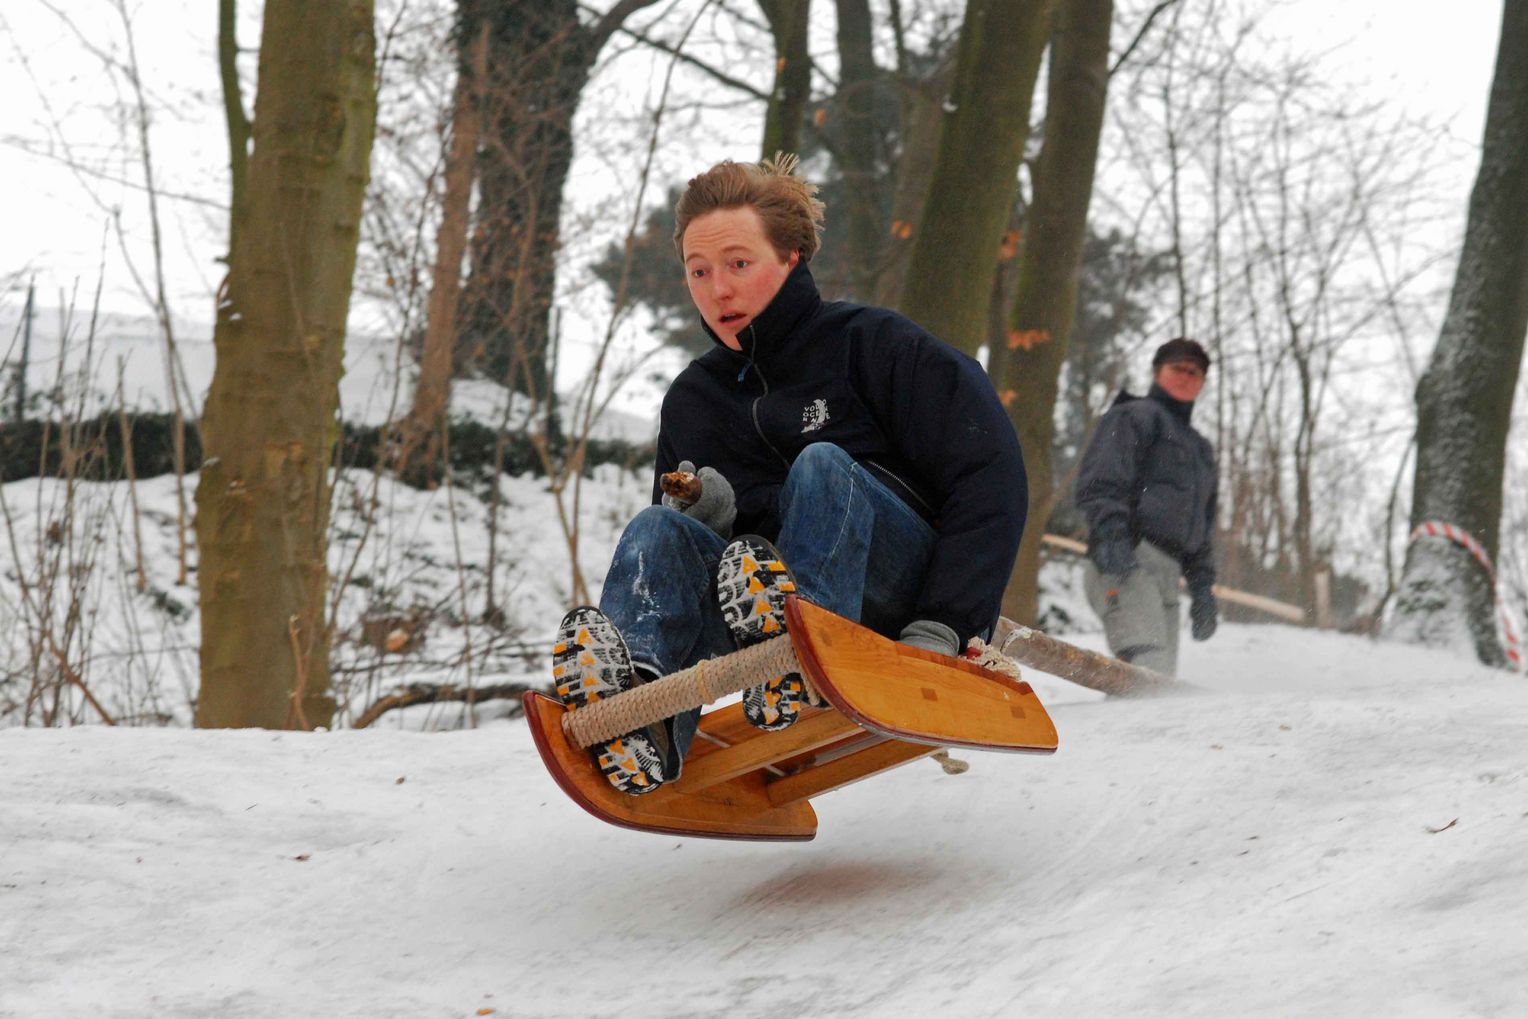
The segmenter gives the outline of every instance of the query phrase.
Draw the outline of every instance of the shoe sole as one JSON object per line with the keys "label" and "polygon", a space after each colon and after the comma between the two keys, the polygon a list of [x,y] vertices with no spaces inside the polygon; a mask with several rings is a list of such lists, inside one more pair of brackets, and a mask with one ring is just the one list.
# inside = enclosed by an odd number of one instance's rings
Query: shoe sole
{"label": "shoe sole", "polygon": [[[614,624],[597,609],[585,606],[573,609],[562,619],[553,651],[553,682],[558,699],[570,710],[576,710],[635,686],[635,675],[626,644]],[[589,748],[600,770],[617,790],[634,796],[654,791],[665,781],[661,754],[647,735],[638,731]]]}
{"label": "shoe sole", "polygon": [[[773,545],[761,537],[749,535],[734,540],[724,551],[718,567],[717,593],[723,616],[737,646],[744,648],[785,633],[785,597],[797,591],[795,579]],[[798,673],[784,673],[743,692],[744,716],[752,726],[769,731],[777,731],[789,727],[799,718],[801,706],[806,700],[805,684]]]}

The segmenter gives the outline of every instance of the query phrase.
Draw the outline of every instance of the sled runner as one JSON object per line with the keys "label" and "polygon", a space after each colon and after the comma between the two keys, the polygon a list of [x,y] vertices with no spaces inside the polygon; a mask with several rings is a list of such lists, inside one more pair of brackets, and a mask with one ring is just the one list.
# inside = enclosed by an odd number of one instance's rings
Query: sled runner
{"label": "sled runner", "polygon": [[[555,698],[530,691],[522,698],[535,743],[552,777],[575,802],[603,821],[633,829],[673,835],[758,840],[810,840],[818,825],[810,799],[852,782],[950,747],[1049,754],[1057,747],[1057,730],[1030,686],[966,661],[902,645],[793,595],[786,600],[787,634],[570,712]],[[586,747],[759,683],[761,676],[799,669],[827,705],[802,707],[802,715],[791,727],[772,732],[749,725],[738,702],[704,713],[679,779],[638,797],[615,790]]]}

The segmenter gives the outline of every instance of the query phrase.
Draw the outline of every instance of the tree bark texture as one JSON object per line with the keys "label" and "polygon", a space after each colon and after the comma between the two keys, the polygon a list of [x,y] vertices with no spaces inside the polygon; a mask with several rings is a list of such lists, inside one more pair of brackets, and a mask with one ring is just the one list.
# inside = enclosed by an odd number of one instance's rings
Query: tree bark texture
{"label": "tree bark texture", "polygon": [[230,191],[230,220],[229,251],[234,247],[237,215],[245,194],[251,125],[245,112],[237,65],[238,49],[236,29],[237,0],[219,0],[218,41],[218,59],[227,133],[229,141]]}
{"label": "tree bark texture", "polygon": [[596,55],[589,32],[579,22],[575,0],[512,0],[500,3],[475,0],[461,4],[461,31],[470,38],[487,25],[489,39],[487,73],[479,98],[483,136],[478,158],[479,211],[472,244],[471,270],[461,313],[461,346],[469,365],[539,399],[548,396],[547,351],[563,193],[573,154],[572,120]]}
{"label": "tree bark texture", "polygon": [[216,366],[203,417],[204,459],[197,491],[202,683],[195,716],[199,726],[314,727],[331,722],[325,603],[330,451],[337,435],[338,380],[375,119],[373,7],[367,0],[338,4],[266,0],[247,190],[215,323]]}
{"label": "tree bark texture", "polygon": [[810,16],[810,0],[759,0],[770,26],[776,55],[775,76],[767,107],[761,158],[771,159],[778,151],[800,155],[802,131],[810,95],[811,68],[808,46],[808,31]]}
{"label": "tree bark texture", "polygon": [[1004,614],[1031,625],[1037,621],[1041,541],[1056,497],[1053,467],[1056,404],[1060,372],[1067,353],[1076,312],[1091,195],[1106,101],[1113,0],[1060,0],[1052,40],[1043,146],[1036,169],[1034,198],[1029,210],[1019,260],[1017,291],[1011,314],[1002,372],[994,374],[994,382],[1003,396],[1024,451],[1029,480],[1029,513],[1026,531],[1004,603]]}
{"label": "tree bark texture", "polygon": [[835,106],[840,118],[838,161],[844,177],[846,200],[845,258],[848,264],[848,298],[862,302],[873,300],[882,234],[879,194],[878,150],[874,117],[874,101],[879,77],[872,52],[872,22],[868,0],[837,0],[837,28],[840,74]]}
{"label": "tree bark texture", "polygon": [[875,304],[899,308],[908,264],[937,157],[943,117],[942,104],[953,80],[955,61],[946,57],[925,80],[902,82],[907,97],[903,104],[899,135],[901,142],[892,197],[890,219],[877,280]]}
{"label": "tree bark texture", "polygon": [[627,17],[657,0],[620,0],[593,26],[581,24],[576,0],[461,0],[459,29],[468,39],[486,23],[489,35],[487,71],[480,95],[481,144],[476,165],[480,208],[472,240],[470,278],[461,298],[459,348],[468,363],[532,396],[550,397],[547,360],[564,187],[573,157],[572,125],[578,102],[602,46]]}
{"label": "tree bark texture", "polygon": [[1049,30],[1053,0],[969,0],[960,38],[954,85],[946,103],[937,159],[904,281],[900,310],[944,340],[969,354],[975,354],[985,335],[987,305],[1003,233],[1014,196],[1017,171],[1028,135],[1030,108],[1037,74]]}
{"label": "tree bark texture", "polygon": [[461,268],[467,245],[474,164],[480,129],[478,94],[487,68],[488,27],[480,19],[475,34],[459,38],[459,76],[455,91],[450,145],[446,160],[441,217],[418,381],[402,438],[404,454],[400,469],[408,470],[408,460],[427,466],[438,461],[449,398],[457,335],[457,310],[460,302]]}
{"label": "tree bark texture", "polygon": [[[1463,248],[1439,340],[1416,393],[1418,428],[1411,524],[1435,520],[1465,528],[1495,560],[1499,552],[1506,442],[1528,324],[1528,0],[1507,0],[1486,120],[1480,166],[1471,196]],[[1503,664],[1505,654],[1498,637],[1494,600],[1488,576],[1464,548],[1440,538],[1424,538],[1410,544],[1388,633],[1396,638],[1430,644],[1470,648],[1483,663]]]}

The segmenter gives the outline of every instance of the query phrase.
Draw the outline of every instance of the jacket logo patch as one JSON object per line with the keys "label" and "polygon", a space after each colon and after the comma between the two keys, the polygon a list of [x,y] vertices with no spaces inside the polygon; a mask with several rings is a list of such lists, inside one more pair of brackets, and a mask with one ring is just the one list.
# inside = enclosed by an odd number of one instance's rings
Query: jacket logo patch
{"label": "jacket logo patch", "polygon": [[829,413],[825,399],[815,399],[813,403],[805,407],[803,411],[803,420],[802,433],[809,433],[820,429],[829,419]]}

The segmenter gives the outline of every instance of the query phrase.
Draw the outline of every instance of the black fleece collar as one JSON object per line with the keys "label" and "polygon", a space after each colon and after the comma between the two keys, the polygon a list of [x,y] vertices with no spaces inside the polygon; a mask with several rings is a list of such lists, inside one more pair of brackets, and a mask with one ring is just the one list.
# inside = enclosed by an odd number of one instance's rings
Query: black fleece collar
{"label": "black fleece collar", "polygon": [[801,321],[818,309],[823,301],[805,261],[800,261],[792,270],[769,305],[737,335],[743,350],[735,352],[721,340],[708,324],[702,323],[706,333],[719,349],[737,361],[740,366],[756,362],[766,367],[787,352],[793,335]]}
{"label": "black fleece collar", "polygon": [[1194,405],[1194,401],[1182,401],[1173,397],[1159,385],[1154,383],[1147,396],[1159,402],[1171,413],[1185,423],[1189,423]]}

